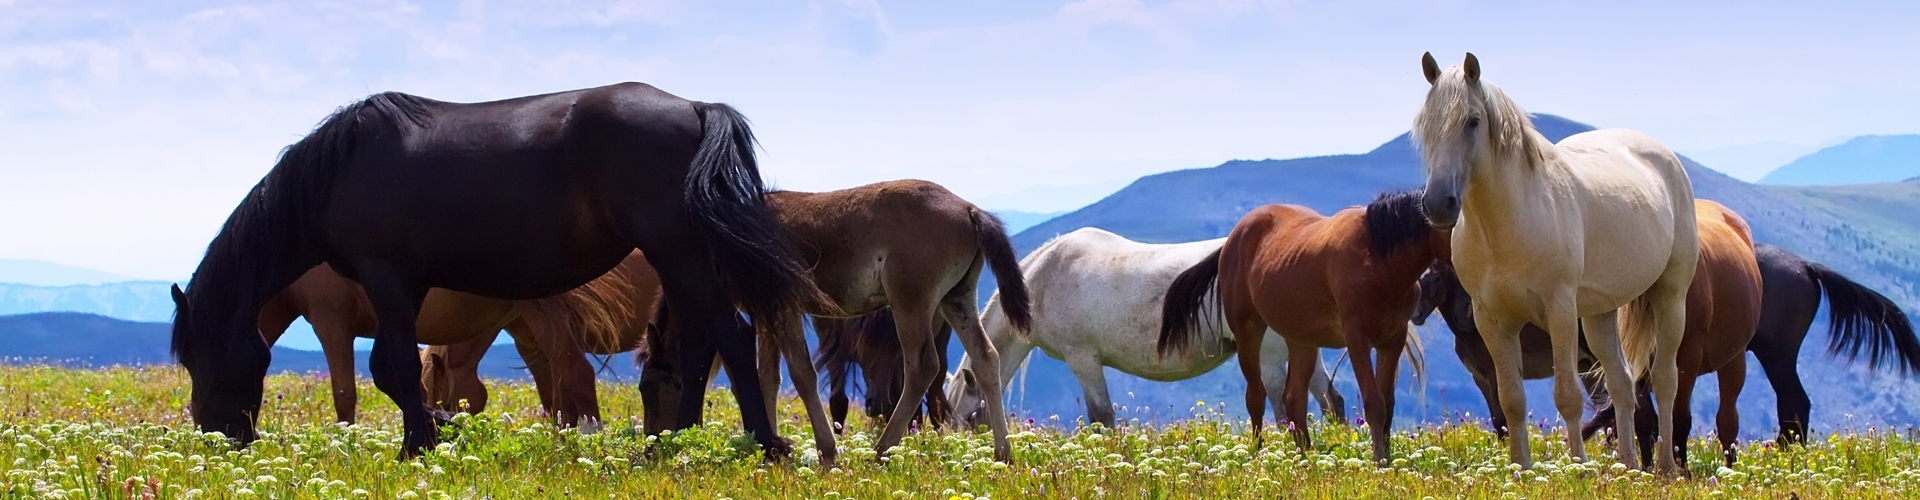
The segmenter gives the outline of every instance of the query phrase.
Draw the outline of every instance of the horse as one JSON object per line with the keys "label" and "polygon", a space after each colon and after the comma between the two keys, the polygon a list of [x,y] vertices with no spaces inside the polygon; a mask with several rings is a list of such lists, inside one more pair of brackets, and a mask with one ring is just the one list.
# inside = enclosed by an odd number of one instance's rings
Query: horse
{"label": "horse", "polygon": [[[1707,373],[1719,373],[1720,405],[1716,421],[1718,437],[1728,466],[1735,462],[1734,443],[1739,433],[1737,399],[1745,384],[1745,354],[1758,326],[1763,308],[1761,275],[1747,223],[1724,205],[1708,200],[1694,201],[1701,256],[1687,297],[1686,328],[1677,357],[1679,387],[1671,420],[1676,433],[1671,441],[1680,464],[1686,464],[1685,438],[1691,430],[1690,398],[1696,378]],[[1504,412],[1497,406],[1497,389],[1484,381],[1492,371],[1490,355],[1472,325],[1472,317],[1459,318],[1460,313],[1471,308],[1471,299],[1461,289],[1451,269],[1438,263],[1423,281],[1422,307],[1416,314],[1429,309],[1425,304],[1432,302],[1445,308],[1449,327],[1456,331],[1456,348],[1487,399],[1496,425],[1504,437]],[[1529,322],[1521,332],[1522,376],[1530,379],[1551,377],[1551,349],[1545,332]],[[1649,404],[1643,399],[1636,412],[1641,461],[1652,463],[1655,417]],[[1614,410],[1607,406],[1582,428],[1583,439],[1604,426],[1613,426]],[[1583,381],[1592,387],[1594,381],[1583,373]],[[1648,391],[1638,390],[1642,400]]]}
{"label": "horse", "polygon": [[[176,309],[170,350],[192,378],[189,411],[203,432],[220,432],[242,447],[254,441],[270,352],[256,325],[262,305],[313,267],[326,262],[341,275],[363,285],[378,322],[370,365],[375,383],[403,413],[402,457],[414,456],[437,442],[437,426],[422,395],[415,320],[428,289],[439,288],[499,299],[528,300],[559,294],[602,276],[638,247],[660,274],[665,296],[673,300],[687,378],[704,376],[716,350],[735,374],[755,374],[753,342],[737,315],[744,309],[757,328],[775,329],[807,307],[826,303],[779,234],[752,151],[753,136],[742,114],[723,104],[689,101],[644,84],[624,84],[481,103],[449,103],[396,92],[381,93],[339,108],[286,150],[222,225],[185,289],[172,288]],[[769,422],[756,375],[733,384],[744,426],[771,459],[791,453]],[[697,420],[700,401],[683,405],[680,423]]]}
{"label": "horse", "polygon": [[[1495,381],[1493,361],[1484,339],[1473,322],[1471,298],[1467,295],[1450,263],[1437,261],[1420,280],[1420,296],[1411,320],[1417,326],[1423,325],[1433,313],[1438,312],[1455,337],[1455,352],[1485,399],[1489,412],[1489,426],[1499,439],[1507,440],[1509,421],[1501,406]],[[1547,379],[1554,375],[1552,361],[1553,347],[1546,331],[1530,323],[1523,327],[1518,337],[1522,359],[1522,377],[1527,380]],[[1592,357],[1582,337],[1578,372],[1591,397],[1603,397],[1597,373],[1592,371]]]}
{"label": "horse", "polygon": [[[918,400],[930,387],[938,372],[936,347],[932,342],[936,314],[954,329],[968,355],[999,363],[997,352],[984,336],[974,298],[981,270],[989,266],[1010,305],[1000,311],[1019,331],[1026,331],[1031,319],[1026,288],[1018,272],[1016,256],[999,219],[932,182],[905,179],[822,193],[770,192],[767,202],[817,285],[837,310],[811,309],[813,316],[843,317],[863,314],[891,306],[906,373],[902,390],[875,449],[882,456],[905,436]],[[831,467],[834,455],[831,427],[819,402],[816,378],[798,322],[789,322],[761,338],[760,367],[773,367],[783,356],[812,423],[823,467]],[[699,401],[685,394],[704,392],[705,382],[691,384],[663,381],[664,371],[643,367],[641,384],[644,401],[672,399],[671,391],[680,391],[680,402]],[[1000,385],[985,388],[993,396],[988,423],[995,437],[994,458],[1005,463],[1011,460],[1004,415],[999,404]],[[778,383],[777,371],[762,371],[760,385]],[[668,311],[660,321],[677,322],[678,313]],[[728,366],[730,377],[752,372],[739,372]],[[987,370],[991,379],[997,381],[1000,374]]]}
{"label": "horse", "polygon": [[1224,322],[1233,334],[1247,388],[1246,401],[1258,446],[1264,411],[1264,379],[1259,360],[1264,334],[1270,327],[1287,345],[1290,365],[1282,394],[1287,426],[1302,454],[1312,449],[1304,395],[1316,371],[1319,348],[1347,348],[1363,402],[1364,417],[1371,430],[1373,461],[1387,464],[1395,388],[1402,349],[1419,351],[1407,320],[1417,298],[1417,278],[1436,260],[1448,256],[1446,233],[1430,227],[1420,213],[1420,191],[1383,194],[1364,207],[1351,207],[1327,217],[1299,205],[1267,205],[1256,208],[1238,222],[1221,247],[1178,275],[1166,291],[1157,347],[1162,356],[1189,352],[1198,332],[1208,294],[1217,292]]}
{"label": "horse", "polygon": [[[583,432],[597,428],[601,416],[597,398],[595,372],[585,355],[609,355],[637,350],[646,334],[651,312],[659,293],[659,278],[640,252],[635,252],[612,271],[582,287],[559,296],[517,303],[522,315],[505,327],[534,381],[542,406],[566,428],[576,420],[594,427],[583,427]],[[476,413],[484,409],[485,391],[477,373],[479,362],[497,337],[498,331],[459,344],[430,346],[423,350],[423,384],[430,403],[444,410]],[[478,396],[483,405],[461,408],[458,403]]]}
{"label": "horse", "polygon": [[[541,390],[542,404],[563,428],[582,423],[594,429],[600,419],[591,370],[580,351],[599,352],[638,343],[638,335],[624,331],[612,318],[651,311],[652,294],[657,293],[658,280],[640,252],[634,252],[611,273],[558,296],[528,301],[505,301],[441,289],[429,290],[415,325],[421,342],[432,346],[420,352],[426,403],[442,411],[478,413],[487,405],[487,390],[477,374],[477,363],[503,327],[516,337],[528,337],[522,355]],[[363,288],[324,265],[314,267],[262,307],[258,326],[268,345],[275,344],[295,319],[305,317],[312,325],[328,362],[338,422],[354,423],[357,404],[352,343],[355,337],[372,338],[377,320]],[[550,362],[538,351],[526,352],[530,345],[576,354]],[[445,347],[444,339],[472,339]],[[549,381],[559,377],[575,383],[557,385]],[[557,386],[567,389],[561,393],[553,392]]]}
{"label": "horse", "polygon": [[[825,372],[829,394],[828,405],[835,433],[844,432],[849,402],[847,391],[853,369],[858,368],[865,387],[864,410],[869,418],[884,419],[893,413],[894,403],[902,397],[904,379],[903,354],[894,325],[894,318],[890,308],[883,309],[851,319],[812,317],[812,324],[819,342],[814,358],[816,370]],[[923,398],[925,417],[936,427],[945,423],[952,408],[944,394],[946,378],[937,376]],[[946,373],[949,368],[947,346],[952,335],[952,328],[942,321],[932,341],[938,360],[940,373]]]}
{"label": "horse", "polygon": [[[1421,211],[1436,229],[1451,230],[1452,262],[1466,291],[1474,298],[1474,316],[1492,354],[1502,407],[1509,416],[1525,414],[1518,333],[1527,322],[1544,326],[1552,340],[1556,404],[1565,422],[1569,455],[1578,461],[1588,458],[1578,428],[1585,400],[1574,380],[1581,324],[1603,374],[1613,406],[1623,412],[1634,408],[1633,384],[1644,375],[1650,380],[1659,412],[1671,410],[1679,381],[1675,362],[1684,328],[1686,296],[1699,256],[1691,183],[1677,155],[1646,134],[1619,128],[1579,133],[1554,144],[1533,129],[1527,114],[1495,85],[1482,79],[1480,62],[1469,53],[1463,64],[1442,70],[1429,52],[1422,59],[1423,73],[1431,86],[1411,131],[1427,173]],[[1533,464],[1526,426],[1513,426],[1508,440],[1510,461],[1526,468]],[[1634,439],[1619,439],[1616,453],[1620,463],[1637,468]],[[1671,446],[1659,450],[1659,472],[1675,471]],[[1635,436],[1632,419],[1617,419],[1617,436]],[[1661,421],[1659,436],[1674,436],[1669,420]]]}
{"label": "horse", "polygon": [[[1142,244],[1090,226],[1053,238],[1023,260],[1019,267],[1030,290],[1035,316],[1031,330],[1022,337],[1000,318],[998,294],[989,300],[983,324],[996,351],[1001,355],[998,371],[1004,387],[1037,346],[1047,355],[1065,361],[1082,387],[1088,422],[1113,428],[1116,423],[1104,369],[1108,367],[1154,381],[1168,382],[1193,378],[1212,371],[1234,355],[1234,333],[1218,327],[1219,302],[1206,303],[1208,321],[1201,324],[1202,347],[1180,357],[1161,357],[1148,348],[1156,339],[1159,307],[1169,285],[1179,273],[1217,251],[1225,239],[1173,244]],[[963,357],[948,383],[947,400],[955,402],[954,424],[975,426],[985,402],[971,358]],[[1281,342],[1268,342],[1259,350],[1259,361],[1275,411],[1281,409],[1280,379],[1286,373],[1287,347]],[[1330,387],[1327,371],[1315,368],[1311,389],[1326,414],[1336,421],[1344,421],[1344,399]]]}

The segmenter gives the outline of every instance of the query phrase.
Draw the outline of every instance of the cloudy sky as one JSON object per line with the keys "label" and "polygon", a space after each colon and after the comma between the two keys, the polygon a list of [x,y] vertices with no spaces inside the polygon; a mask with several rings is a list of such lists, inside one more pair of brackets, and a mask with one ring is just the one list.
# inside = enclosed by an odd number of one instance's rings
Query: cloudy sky
{"label": "cloudy sky", "polygon": [[1250,159],[1362,152],[1406,129],[1425,90],[1417,58],[1429,50],[1451,65],[1470,50],[1522,106],[1599,125],[1642,129],[1713,166],[1753,179],[1779,157],[1859,134],[1920,132],[1920,38],[1912,36],[1920,5],[1913,2],[1378,2],[929,0],[893,3],[851,0],[768,2],[648,0],[626,1],[118,1],[0,0],[0,258],[37,258],[148,278],[181,279],[190,272],[216,228],[284,146],[300,137],[333,108],[376,91],[397,90],[451,101],[479,101],[628,81],[645,81],[689,99],[732,103],[748,115],[764,143],[764,170],[783,189],[824,190],[910,176],[939,182],[990,208],[1047,211],[1075,208],[1143,174]]}

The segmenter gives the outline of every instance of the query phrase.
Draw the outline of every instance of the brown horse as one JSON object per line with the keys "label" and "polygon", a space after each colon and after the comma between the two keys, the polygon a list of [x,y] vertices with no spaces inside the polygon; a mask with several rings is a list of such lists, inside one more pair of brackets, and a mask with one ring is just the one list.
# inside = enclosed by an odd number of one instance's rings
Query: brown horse
{"label": "brown horse", "polygon": [[[816,316],[860,315],[891,306],[905,371],[903,389],[875,449],[882,455],[904,437],[919,399],[940,374],[934,336],[938,319],[953,327],[967,353],[998,367],[998,356],[984,334],[974,300],[982,267],[992,267],[1010,321],[1023,333],[1032,320],[1029,304],[1016,257],[999,219],[932,182],[903,179],[826,193],[770,192],[768,202],[819,289],[831,298],[840,311],[808,310]],[[773,336],[763,336],[759,367],[773,367],[784,354],[796,388],[810,415],[824,466],[833,460],[831,426],[819,402],[816,377],[798,321],[787,321]],[[705,383],[670,383],[660,379],[666,367],[655,368],[663,357],[656,352],[642,372],[643,401],[671,400],[670,391],[704,392]],[[999,407],[1001,389],[997,383],[987,386],[996,459],[1009,462],[1012,450],[1006,439],[1005,412]],[[777,371],[761,370],[762,386],[777,381]],[[659,323],[668,325],[679,316],[669,313]],[[982,373],[984,379],[999,381],[998,373]],[[694,397],[681,395],[678,401],[697,401]],[[780,352],[767,348],[778,343]]]}
{"label": "brown horse", "polygon": [[1228,327],[1232,330],[1240,364],[1247,383],[1246,400],[1258,444],[1266,397],[1260,370],[1261,334],[1270,327],[1286,341],[1290,357],[1286,386],[1282,392],[1288,428],[1303,453],[1312,448],[1307,423],[1307,391],[1321,348],[1348,348],[1372,436],[1374,461],[1384,464],[1388,459],[1395,384],[1402,350],[1408,347],[1410,329],[1406,322],[1417,298],[1416,281],[1435,260],[1448,258],[1447,233],[1430,228],[1420,211],[1421,192],[1415,191],[1382,195],[1367,206],[1345,209],[1328,218],[1298,205],[1267,205],[1254,209],[1234,227],[1221,250],[1181,274],[1167,290],[1158,348],[1163,356],[1183,352],[1191,342],[1210,290],[1218,293]]}
{"label": "brown horse", "polygon": [[[844,430],[849,401],[847,391],[853,369],[858,368],[864,383],[866,416],[875,419],[884,419],[893,413],[894,403],[902,397],[904,379],[903,356],[890,307],[852,319],[814,317],[812,324],[820,343],[814,357],[816,369],[825,371],[830,392],[828,405],[836,433]],[[946,424],[951,408],[945,396],[945,377],[937,377],[923,399],[925,415],[935,427]],[[943,322],[932,343],[939,359],[940,373],[946,373],[949,367],[947,346],[953,330]],[[917,408],[915,420],[921,416]]]}
{"label": "brown horse", "polygon": [[[437,288],[429,292],[416,324],[420,342],[434,346],[421,353],[426,402],[440,410],[478,412],[486,408],[487,392],[476,372],[479,359],[504,327],[512,336],[529,340],[516,343],[539,387],[542,404],[561,426],[596,425],[600,419],[591,366],[584,360],[585,353],[623,352],[637,345],[658,288],[658,280],[642,254],[634,252],[611,272],[574,290],[549,298],[517,301],[499,300]],[[260,332],[271,346],[296,318],[305,317],[312,325],[329,363],[338,422],[354,422],[357,403],[352,342],[355,337],[372,337],[378,321],[361,286],[323,264],[312,269],[268,302],[260,313]]]}
{"label": "brown horse", "polygon": [[[322,262],[362,286],[378,321],[370,363],[374,382],[403,413],[402,456],[413,456],[436,444],[437,428],[421,391],[416,319],[430,289],[439,288],[501,299],[530,300],[564,293],[602,276],[638,248],[661,274],[664,294],[675,305],[685,378],[701,381],[717,352],[740,378],[734,385],[743,425],[771,459],[791,452],[768,420],[754,365],[753,340],[741,327],[740,310],[765,329],[796,319],[805,306],[827,304],[782,238],[768,208],[746,118],[726,105],[688,101],[645,84],[623,84],[480,103],[450,103],[389,91],[343,107],[290,147],[222,225],[185,290],[176,287],[171,350],[192,379],[188,411],[203,432],[220,432],[242,446],[255,440],[270,352],[257,326],[264,304]],[[681,421],[696,420],[701,402],[694,399],[681,407]]]}
{"label": "brown horse", "polygon": [[[1745,383],[1745,354],[1759,324],[1762,306],[1762,279],[1747,223],[1736,214],[1717,202],[1696,199],[1695,208],[1701,255],[1687,295],[1686,324],[1677,360],[1679,388],[1672,418],[1676,436],[1687,436],[1691,428],[1690,395],[1699,375],[1718,373],[1721,399],[1716,419],[1717,434],[1729,466],[1735,461],[1734,444],[1739,432],[1737,398]],[[1521,332],[1524,377],[1545,378],[1552,376],[1551,349],[1545,331],[1529,323]],[[1464,328],[1455,326],[1454,315],[1443,312],[1456,333],[1462,361],[1475,375],[1476,381],[1491,378],[1492,360],[1476,331],[1462,336],[1462,328],[1471,329],[1471,315],[1463,319]],[[1433,296],[1453,311],[1471,308],[1450,267],[1439,263],[1423,282],[1423,296]],[[1641,400],[1635,411],[1642,464],[1652,464],[1657,426],[1648,388],[1643,383],[1638,392]],[[1495,427],[1504,434],[1504,413],[1499,409],[1496,389],[1484,383],[1480,385],[1495,418]],[[1610,407],[1601,410],[1584,427],[1584,435],[1612,425],[1613,411]],[[1686,463],[1685,439],[1672,439],[1678,461]],[[1588,386],[1603,391],[1589,374]]]}

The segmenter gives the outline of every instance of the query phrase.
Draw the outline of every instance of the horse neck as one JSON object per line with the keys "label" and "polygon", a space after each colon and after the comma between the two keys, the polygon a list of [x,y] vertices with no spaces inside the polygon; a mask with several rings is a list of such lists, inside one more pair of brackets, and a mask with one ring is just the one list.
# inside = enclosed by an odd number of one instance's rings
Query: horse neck
{"label": "horse neck", "polygon": [[1024,338],[1015,331],[1010,322],[1005,316],[997,292],[990,300],[981,317],[982,327],[990,343],[995,349],[1001,359],[1000,374],[1003,387],[1012,379],[1013,373],[1035,347],[1034,336],[1040,334],[1038,325]]}
{"label": "horse neck", "polygon": [[1464,226],[1480,232],[1498,232],[1505,229],[1519,229],[1513,221],[1527,211],[1534,193],[1547,188],[1542,181],[1548,171],[1565,167],[1558,158],[1556,146],[1530,127],[1524,140],[1530,141],[1532,148],[1540,152],[1539,158],[1533,158],[1525,152],[1528,148],[1514,147],[1503,157],[1486,160],[1483,164],[1475,164],[1470,170],[1467,184],[1462,195],[1461,217],[1469,223]]}

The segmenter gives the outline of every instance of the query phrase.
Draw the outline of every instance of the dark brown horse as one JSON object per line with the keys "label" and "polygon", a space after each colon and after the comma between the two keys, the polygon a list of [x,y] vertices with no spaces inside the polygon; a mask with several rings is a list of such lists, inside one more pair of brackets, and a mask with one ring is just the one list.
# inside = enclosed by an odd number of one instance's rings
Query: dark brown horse
{"label": "dark brown horse", "polygon": [[1303,454],[1312,447],[1307,427],[1307,391],[1321,348],[1348,348],[1373,442],[1373,460],[1383,464],[1389,460],[1389,439],[1400,354],[1408,345],[1411,329],[1406,322],[1417,298],[1416,280],[1437,259],[1447,259],[1449,242],[1444,232],[1430,228],[1420,211],[1421,193],[1417,191],[1382,195],[1366,207],[1348,208],[1328,217],[1297,205],[1266,205],[1253,210],[1234,227],[1221,250],[1180,275],[1168,289],[1158,347],[1163,356],[1183,352],[1192,341],[1210,292],[1217,291],[1247,384],[1246,401],[1258,444],[1266,401],[1260,365],[1261,339],[1269,327],[1286,341],[1290,358],[1286,388],[1282,391],[1288,428]]}
{"label": "dark brown horse", "polygon": [[[675,307],[685,378],[703,381],[716,350],[735,374],[755,374],[752,337],[740,327],[738,311],[743,309],[762,327],[777,331],[812,302],[825,303],[778,232],[751,149],[754,141],[743,117],[725,105],[689,101],[643,84],[627,84],[473,104],[448,103],[389,91],[343,107],[290,147],[231,215],[210,245],[187,290],[174,289],[176,307],[172,351],[192,377],[190,412],[203,431],[222,433],[243,445],[253,441],[270,353],[256,326],[261,307],[312,267],[327,262],[343,276],[362,284],[379,321],[370,367],[376,386],[392,398],[404,414],[403,454],[414,455],[435,443],[437,429],[421,390],[416,319],[428,289],[439,288],[508,300],[538,299],[574,289],[604,274],[639,247],[660,273],[665,293]],[[772,458],[790,450],[771,427],[756,376],[743,376],[734,386],[745,427]],[[701,402],[684,404],[679,422],[695,421]]]}
{"label": "dark brown horse", "polygon": [[[864,383],[864,412],[869,418],[884,419],[893,414],[894,405],[901,397],[905,380],[902,351],[895,329],[893,315],[889,307],[866,315],[849,319],[815,317],[812,324],[820,344],[814,356],[816,368],[824,371],[830,393],[828,403],[835,431],[840,432],[844,429],[849,402],[847,391],[853,371],[858,368]],[[924,415],[937,427],[947,422],[951,408],[945,397],[945,377],[937,377],[924,397]],[[947,346],[953,330],[943,322],[932,343],[939,359],[940,373],[946,373],[949,368]],[[919,420],[922,414],[917,410],[914,419]]]}
{"label": "dark brown horse", "polygon": [[[861,315],[890,305],[904,360],[904,385],[885,431],[874,446],[882,455],[904,437],[919,399],[940,375],[934,336],[937,320],[953,327],[968,354],[997,366],[997,354],[983,332],[975,303],[978,279],[983,267],[992,267],[1009,320],[1023,333],[1031,321],[1029,301],[1015,255],[999,219],[937,185],[926,181],[901,180],[824,193],[774,192],[767,200],[819,289],[831,298],[838,311],[811,310],[815,316]],[[762,336],[761,367],[773,367],[784,355],[801,400],[806,404],[824,465],[833,461],[831,426],[819,401],[816,377],[798,321],[788,321],[770,336]],[[704,392],[707,384],[663,381],[657,352],[642,371],[643,400],[699,401],[683,394]],[[985,387],[993,414],[987,421],[995,436],[995,459],[1010,461],[1012,449],[1006,440],[1005,414],[998,403],[1002,388],[995,384]],[[761,371],[762,387],[777,381],[777,371]],[[679,313],[669,311],[660,321],[678,322]],[[729,368],[730,380],[745,374]],[[780,345],[779,353],[766,348],[771,342]],[[997,372],[980,376],[999,381]],[[667,397],[673,391],[681,391],[680,398]]]}
{"label": "dark brown horse", "polygon": [[[1677,357],[1678,389],[1672,423],[1677,436],[1689,435],[1691,426],[1690,398],[1697,378],[1707,373],[1718,373],[1721,400],[1715,424],[1729,466],[1735,459],[1733,446],[1739,431],[1737,400],[1745,381],[1745,353],[1757,327],[1762,307],[1761,277],[1747,223],[1726,207],[1708,200],[1695,200],[1700,257],[1687,296],[1686,325]],[[1497,404],[1497,391],[1490,384],[1493,362],[1469,317],[1459,318],[1459,311],[1470,310],[1469,300],[1448,266],[1438,265],[1422,282],[1424,299],[1418,313],[1432,310],[1425,303],[1445,304],[1443,314],[1456,333],[1456,349],[1488,400],[1496,431],[1504,435],[1505,414]],[[1552,377],[1551,346],[1544,331],[1530,324],[1521,330],[1523,377],[1544,378]],[[1636,408],[1636,431],[1642,463],[1652,465],[1657,426],[1650,393],[1643,383]],[[1613,426],[1613,411],[1607,406],[1584,426],[1585,435]],[[1686,462],[1685,439],[1673,439],[1677,461]],[[1591,390],[1604,390],[1589,369],[1582,379]],[[1596,394],[1591,399],[1604,407],[1606,400]],[[1465,327],[1454,326],[1457,318]]]}

